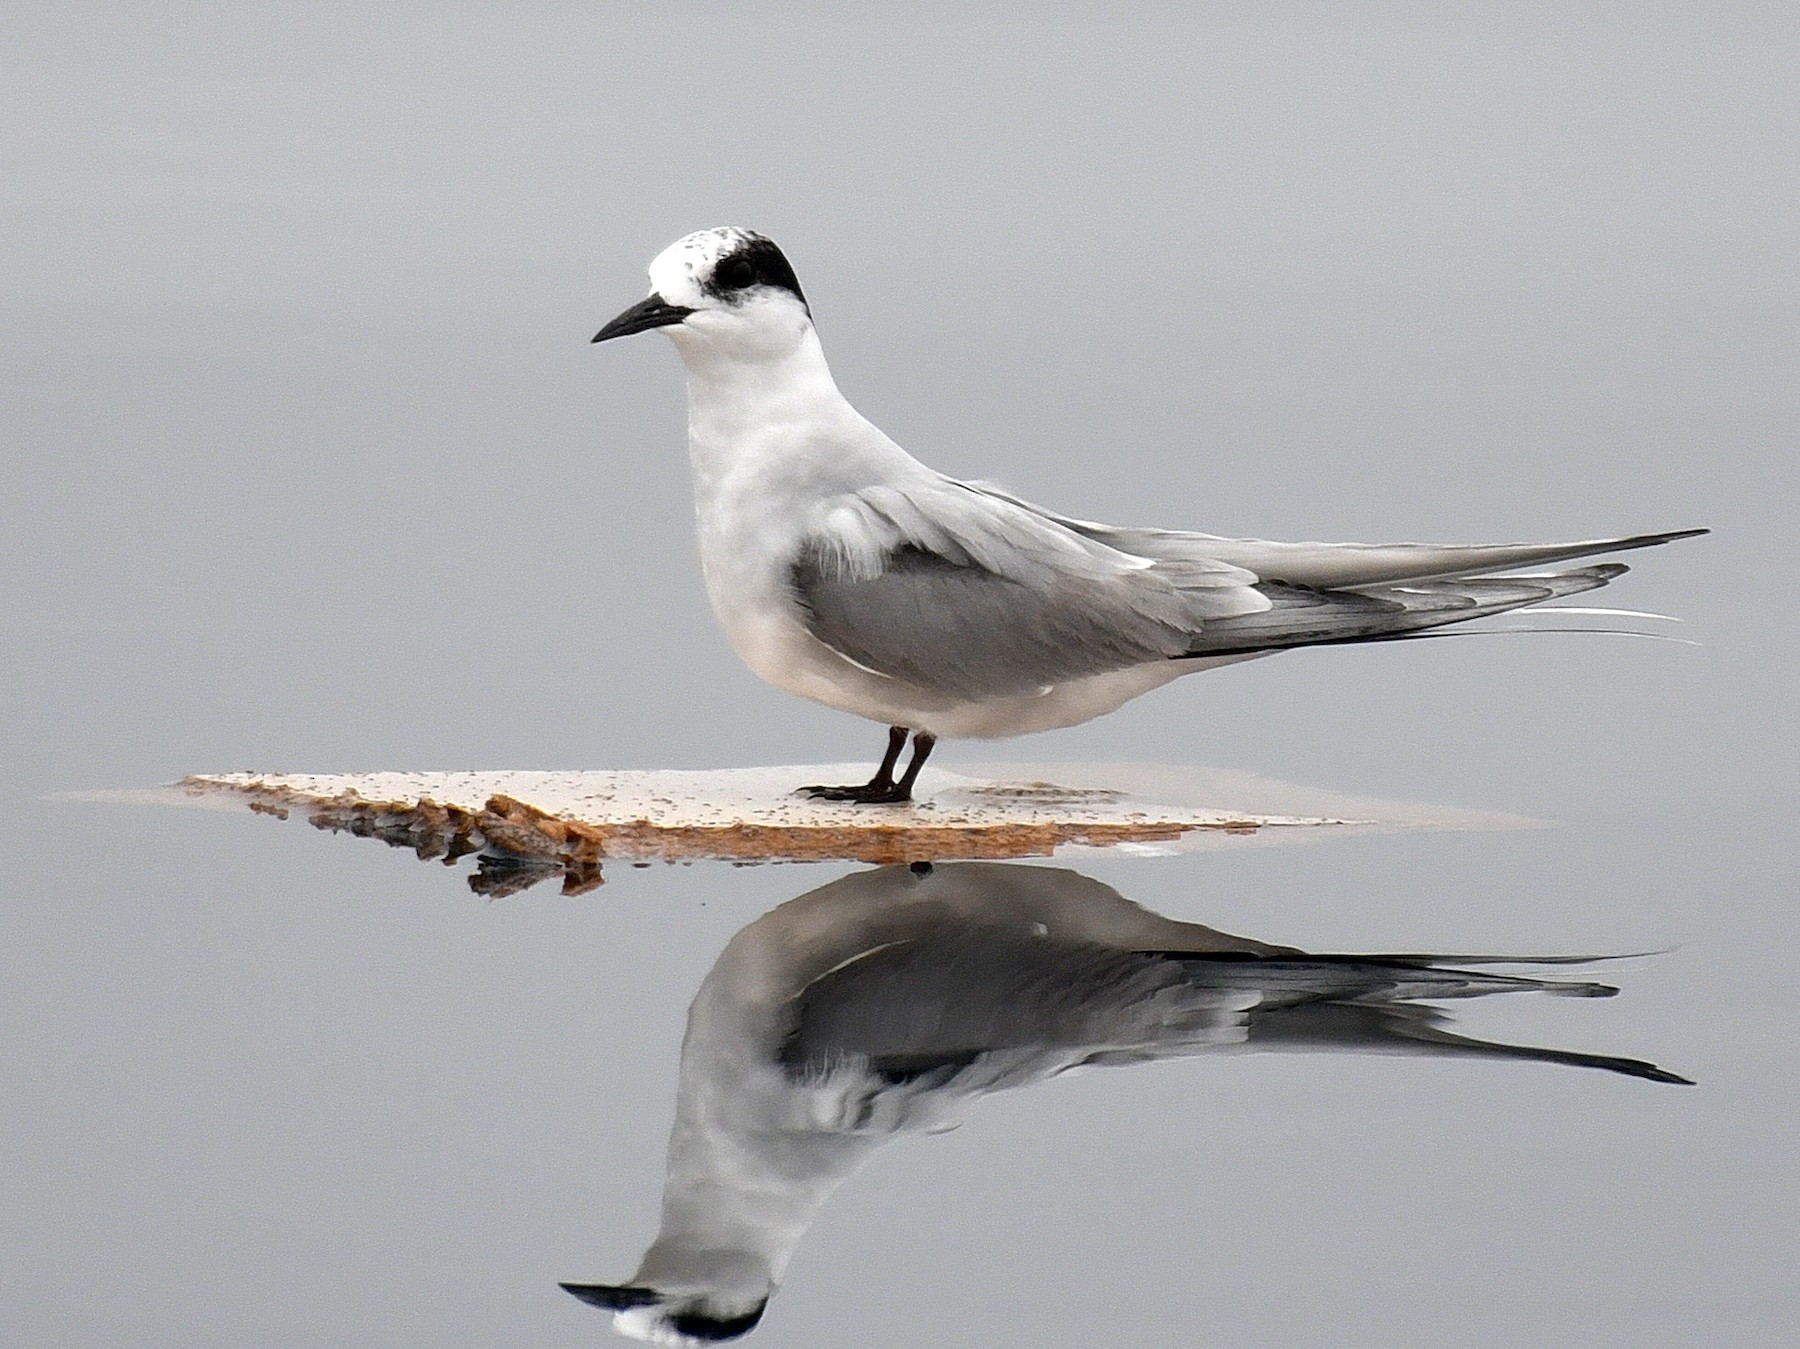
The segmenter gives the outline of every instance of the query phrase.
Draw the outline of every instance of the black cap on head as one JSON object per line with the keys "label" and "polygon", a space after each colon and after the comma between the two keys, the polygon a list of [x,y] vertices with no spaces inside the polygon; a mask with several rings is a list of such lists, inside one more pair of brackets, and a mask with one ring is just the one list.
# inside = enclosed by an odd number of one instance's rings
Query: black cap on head
{"label": "black cap on head", "polygon": [[672,1313],[669,1317],[669,1325],[679,1334],[693,1339],[711,1342],[720,1342],[739,1338],[754,1329],[761,1320],[767,1302],[758,1305],[746,1314],[730,1317],[715,1317],[698,1311],[688,1310]]}
{"label": "black cap on head", "polygon": [[747,1312],[729,1315],[714,1315],[696,1305],[676,1306],[655,1289],[641,1286],[585,1285],[561,1283],[560,1287],[585,1302],[615,1313],[648,1306],[661,1306],[664,1320],[671,1330],[688,1339],[710,1343],[732,1340],[747,1334],[759,1324],[767,1305],[766,1298]]}
{"label": "black cap on head", "polygon": [[718,298],[727,299],[738,292],[760,285],[788,291],[805,306],[806,302],[793,268],[777,245],[762,235],[747,234],[743,242],[719,259],[702,285],[702,289]]}

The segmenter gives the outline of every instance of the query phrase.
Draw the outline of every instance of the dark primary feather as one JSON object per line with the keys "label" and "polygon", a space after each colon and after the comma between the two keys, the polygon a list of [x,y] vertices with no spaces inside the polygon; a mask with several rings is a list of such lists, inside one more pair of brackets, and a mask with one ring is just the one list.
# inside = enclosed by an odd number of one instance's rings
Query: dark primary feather
{"label": "dark primary feather", "polygon": [[1185,656],[1211,656],[1243,654],[1305,646],[1393,639],[1454,623],[1485,617],[1602,587],[1629,569],[1614,562],[1541,577],[1476,577],[1414,582],[1404,586],[1370,586],[1352,590],[1318,590],[1268,583],[1256,587],[1274,601],[1272,608],[1262,613],[1215,620],[1193,637]]}
{"label": "dark primary feather", "polygon": [[1429,579],[1478,576],[1651,547],[1708,534],[1708,529],[1687,529],[1605,539],[1546,544],[1456,545],[1418,544],[1309,543],[1227,538],[1185,531],[1117,526],[1073,519],[1024,500],[990,483],[965,485],[995,499],[1007,502],[1104,546],[1167,563],[1199,558],[1214,566],[1222,564],[1240,568],[1272,582],[1326,589],[1348,589]]}
{"label": "dark primary feather", "polygon": [[1444,1013],[1428,1004],[1366,1004],[1324,1001],[1285,1007],[1253,1022],[1250,1047],[1268,1051],[1329,1052],[1339,1050],[1543,1062],[1594,1069],[1667,1084],[1694,1085],[1692,1080],[1664,1069],[1648,1061],[1619,1056],[1475,1039],[1443,1029]]}
{"label": "dark primary feather", "polygon": [[1212,540],[1206,549],[1218,559],[1248,568],[1264,578],[1327,588],[1362,588],[1373,585],[1487,575],[1613,553],[1648,548],[1707,534],[1708,529],[1685,529],[1618,538],[1543,545],[1519,544],[1494,545],[1364,544],[1325,545],[1254,540]]}
{"label": "dark primary feather", "polygon": [[1564,981],[1495,973],[1477,966],[1502,963],[1536,963],[1521,959],[1423,955],[1354,954],[1299,954],[1275,958],[1231,952],[1157,953],[1159,958],[1182,966],[1190,979],[1206,980],[1219,986],[1256,988],[1268,1003],[1289,1003],[1322,999],[1346,1003],[1478,997],[1497,992],[1522,991],[1577,997],[1611,997],[1619,990],[1605,983]]}

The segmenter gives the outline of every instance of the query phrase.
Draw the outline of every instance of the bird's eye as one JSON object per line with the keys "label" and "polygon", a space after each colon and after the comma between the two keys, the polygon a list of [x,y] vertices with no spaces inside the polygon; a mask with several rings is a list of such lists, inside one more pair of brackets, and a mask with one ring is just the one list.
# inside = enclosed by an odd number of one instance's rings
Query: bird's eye
{"label": "bird's eye", "polygon": [[755,270],[748,258],[738,255],[723,260],[715,270],[714,284],[722,290],[735,290],[745,288],[755,282]]}

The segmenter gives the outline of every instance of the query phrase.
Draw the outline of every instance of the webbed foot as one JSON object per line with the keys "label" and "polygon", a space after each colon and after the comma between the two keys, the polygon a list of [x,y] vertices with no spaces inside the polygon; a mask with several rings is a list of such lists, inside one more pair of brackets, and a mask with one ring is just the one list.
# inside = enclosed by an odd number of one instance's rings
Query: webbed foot
{"label": "webbed foot", "polygon": [[895,804],[908,802],[912,799],[910,789],[890,780],[884,781],[877,779],[863,784],[839,786],[809,785],[797,789],[797,794],[816,800],[861,804]]}
{"label": "webbed foot", "polygon": [[923,731],[913,735],[913,755],[903,775],[897,781],[892,774],[909,734],[907,727],[890,727],[888,749],[872,780],[863,784],[843,786],[814,785],[798,788],[796,794],[817,800],[858,804],[902,804],[912,801],[912,788],[936,739]]}

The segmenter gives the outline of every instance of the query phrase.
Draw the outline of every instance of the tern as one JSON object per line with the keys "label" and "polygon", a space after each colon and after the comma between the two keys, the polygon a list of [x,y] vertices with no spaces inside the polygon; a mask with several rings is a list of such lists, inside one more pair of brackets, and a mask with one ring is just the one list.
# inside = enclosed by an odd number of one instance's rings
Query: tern
{"label": "tern", "polygon": [[[1603,586],[1628,569],[1617,562],[1541,572],[1548,564],[1651,546],[1707,532],[1695,529],[1548,545],[1290,544],[1151,528],[1116,527],[1057,514],[989,484],[952,479],[920,463],[856,411],[836,387],[794,268],[770,238],[731,226],[690,233],[650,263],[651,293],[600,329],[594,343],[659,328],[672,339],[686,366],[699,547],[708,597],[735,652],[763,679],[793,694],[888,725],[888,751],[870,782],[800,789],[823,800],[904,803],[938,738],[999,738],[1071,726],[1104,714],[1182,675],[1301,647],[1397,640]],[[909,735],[914,749],[903,774],[894,775]]]}
{"label": "tern", "polygon": [[835,1189],[889,1141],[957,1128],[986,1095],[1036,1085],[1070,1070],[1244,1052],[1365,1053],[1565,1064],[1670,1084],[1689,1080],[1639,1059],[1477,1039],[1453,1033],[1436,1001],[1516,992],[1600,998],[1618,991],[1609,984],[1504,973],[1482,965],[1583,964],[1592,957],[1511,958],[1412,954],[1310,954],[1147,911],[1105,884],[1063,868],[974,862],[886,867],[842,877],[766,913],[732,938],[692,1001],[683,1046],[659,1231],[627,1283],[563,1283],[572,1295],[612,1313],[619,1332],[658,1344],[695,1345],[738,1338],[756,1327],[799,1244]]}

